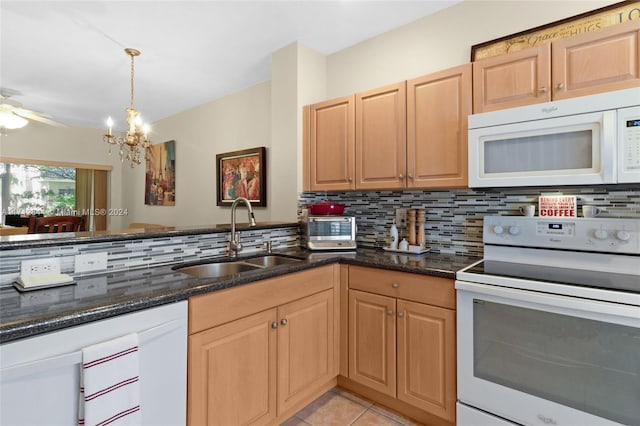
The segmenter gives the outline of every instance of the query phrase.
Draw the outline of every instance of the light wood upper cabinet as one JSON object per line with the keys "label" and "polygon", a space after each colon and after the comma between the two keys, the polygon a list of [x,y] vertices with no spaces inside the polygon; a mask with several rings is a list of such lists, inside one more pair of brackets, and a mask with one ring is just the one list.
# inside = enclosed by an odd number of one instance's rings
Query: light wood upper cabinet
{"label": "light wood upper cabinet", "polygon": [[468,185],[467,143],[468,117],[472,110],[472,76],[471,63],[407,81],[407,188],[456,187],[463,187]]}
{"label": "light wood upper cabinet", "polygon": [[640,22],[635,20],[558,41],[552,43],[552,53],[553,99],[561,99],[635,87],[640,86]]}
{"label": "light wood upper cabinet", "polygon": [[473,112],[478,113],[555,100],[588,95],[640,86],[640,28],[636,20],[566,38],[548,44],[482,60],[473,63]]}
{"label": "light wood upper cabinet", "polygon": [[356,181],[355,188],[360,189],[399,189],[405,187],[406,164],[406,84],[400,83],[356,94],[355,114],[356,132],[356,160],[355,167]]}
{"label": "light wood upper cabinet", "polygon": [[[356,94],[351,108],[351,96],[304,107],[303,189],[314,191],[463,187],[467,185],[467,117],[471,110],[471,65],[467,64],[416,79],[374,89]],[[350,146],[351,124],[348,118],[349,110],[353,112],[355,131],[353,135],[355,143]],[[348,156],[353,147],[354,157]],[[349,157],[353,161],[349,167]]]}
{"label": "light wood upper cabinet", "polygon": [[355,189],[354,174],[355,151],[354,144],[354,125],[355,121],[354,112],[355,97],[352,95],[311,105],[305,112],[305,119],[304,142],[305,152],[303,156],[305,160],[305,189],[313,191],[335,191]]}
{"label": "light wood upper cabinet", "polygon": [[551,46],[548,44],[474,62],[473,67],[473,113],[479,113],[543,102],[551,101],[551,68],[550,64],[551,56]]}

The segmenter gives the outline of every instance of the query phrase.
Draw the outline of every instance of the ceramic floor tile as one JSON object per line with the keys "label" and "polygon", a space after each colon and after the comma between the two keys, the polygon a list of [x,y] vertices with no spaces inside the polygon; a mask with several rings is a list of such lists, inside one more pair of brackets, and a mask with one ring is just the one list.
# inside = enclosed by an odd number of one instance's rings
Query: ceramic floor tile
{"label": "ceramic floor tile", "polygon": [[345,426],[351,424],[366,411],[367,408],[332,391],[329,391],[323,395],[308,406],[296,414],[296,417],[313,426]]}
{"label": "ceramic floor tile", "polygon": [[397,422],[388,417],[371,410],[367,410],[364,414],[359,417],[351,426],[402,426],[402,423]]}
{"label": "ceramic floor tile", "polygon": [[355,402],[363,406],[368,408],[372,406],[373,405],[373,401],[368,400],[339,388],[333,388],[332,391],[337,394],[342,396]]}
{"label": "ceramic floor tile", "polygon": [[389,418],[394,421],[404,426],[419,426],[422,424],[414,422],[410,419],[405,417],[400,414],[390,410],[382,407],[376,404],[375,404],[369,408],[369,410],[377,413]]}
{"label": "ceramic floor tile", "polygon": [[309,426],[308,423],[307,423],[300,419],[294,416],[290,418],[286,421],[279,426]]}

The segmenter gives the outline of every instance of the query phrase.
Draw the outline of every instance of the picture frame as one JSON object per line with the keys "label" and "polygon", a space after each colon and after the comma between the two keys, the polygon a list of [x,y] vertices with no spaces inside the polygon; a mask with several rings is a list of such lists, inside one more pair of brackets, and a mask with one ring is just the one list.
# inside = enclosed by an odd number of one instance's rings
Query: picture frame
{"label": "picture frame", "polygon": [[166,142],[155,144],[148,148],[146,152],[145,183],[145,205],[160,206],[175,206],[176,188],[176,154],[175,140],[171,140]]}
{"label": "picture frame", "polygon": [[248,199],[253,207],[267,207],[266,180],[266,147],[254,148],[224,153],[216,155],[216,172],[217,206],[231,206],[236,197],[243,197]]}
{"label": "picture frame", "polygon": [[471,62],[533,47],[560,39],[633,20],[640,19],[640,0],[626,0],[567,18],[478,44],[471,46]]}

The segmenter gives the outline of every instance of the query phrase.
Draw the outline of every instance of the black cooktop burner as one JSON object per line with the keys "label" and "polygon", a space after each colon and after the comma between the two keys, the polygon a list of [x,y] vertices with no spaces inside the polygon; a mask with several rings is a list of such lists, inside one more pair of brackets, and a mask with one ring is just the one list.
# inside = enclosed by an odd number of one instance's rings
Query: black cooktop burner
{"label": "black cooktop burner", "polygon": [[524,279],[543,282],[571,285],[618,291],[640,294],[640,275],[634,275],[575,269],[554,267],[516,263],[489,260],[485,260],[466,270],[467,273]]}

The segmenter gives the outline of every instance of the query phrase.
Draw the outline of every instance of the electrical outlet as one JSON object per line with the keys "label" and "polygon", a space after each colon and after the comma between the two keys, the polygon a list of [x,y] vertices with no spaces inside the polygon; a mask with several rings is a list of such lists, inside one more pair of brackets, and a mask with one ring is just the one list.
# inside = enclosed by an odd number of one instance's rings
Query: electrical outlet
{"label": "electrical outlet", "polygon": [[74,272],[79,273],[97,271],[106,270],[107,268],[108,252],[101,252],[99,253],[95,253],[76,255],[75,258],[75,263]]}
{"label": "electrical outlet", "polygon": [[400,208],[395,210],[395,218],[396,226],[400,228],[405,228],[407,225],[407,210],[409,209]]}
{"label": "electrical outlet", "polygon": [[60,258],[43,258],[41,259],[22,260],[21,265],[21,275],[51,274],[60,274]]}

